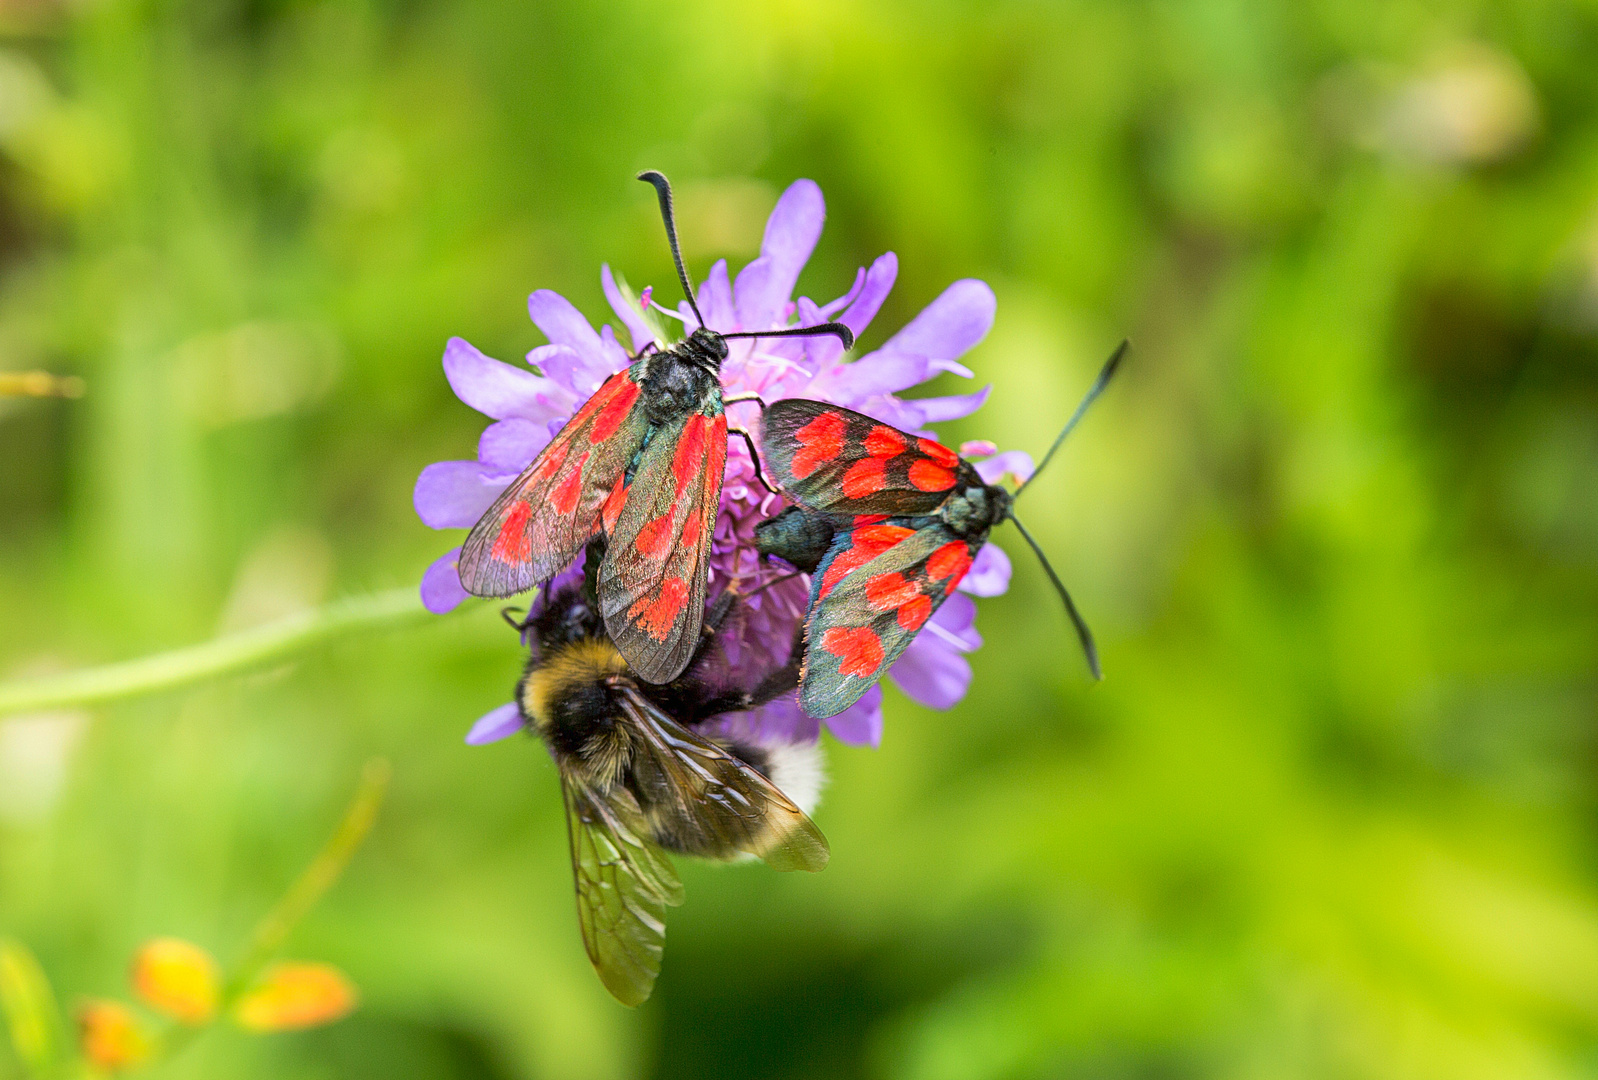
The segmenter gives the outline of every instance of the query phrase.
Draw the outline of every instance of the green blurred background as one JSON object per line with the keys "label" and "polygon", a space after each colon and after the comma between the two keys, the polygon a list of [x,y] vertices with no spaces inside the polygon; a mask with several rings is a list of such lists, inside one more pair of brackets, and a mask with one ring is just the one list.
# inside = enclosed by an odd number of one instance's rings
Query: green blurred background
{"label": "green blurred background", "polygon": [[323,842],[369,756],[393,760],[391,803],[351,871],[291,941],[292,954],[336,961],[362,986],[363,1011],[323,1032],[261,1039],[211,1034],[161,1074],[176,1077],[679,1078],[1577,1077],[1598,1075],[1598,10],[1593,0],[988,0],[984,3],[575,0],[6,0],[0,19],[0,369],[47,368],[87,380],[81,401],[0,401],[0,678],[43,674],[188,644],[342,596],[409,584],[452,542],[415,519],[409,492],[424,463],[470,456],[483,420],[451,395],[438,360],[451,333],[511,361],[539,343],[524,297],[549,286],[604,322],[599,263],[676,294],[650,193],[632,173],[657,166],[678,182],[690,265],[751,258],[776,193],[799,176],[823,186],[830,222],[799,291],[826,300],[882,250],[899,253],[900,283],[862,344],[874,347],[958,276],[984,277],[1000,297],[996,328],[967,361],[995,390],[987,408],[942,433],[1039,451],[1120,336],[1136,350],[1028,511],[1101,638],[1107,680],[1090,686],[1061,613],[1014,532],[1015,588],[982,606],[972,694],[947,715],[889,693],[881,750],[828,745],[834,779],[818,815],[835,855],[821,876],[690,865],[655,999],[631,1013],[607,998],[578,944],[556,777],[531,740],[468,749],[465,727],[508,696],[520,659],[493,606],[346,639],[278,669],[115,705],[0,720],[0,930],[32,945],[63,995],[124,995],[126,958],[145,937],[176,933],[234,959],[248,929]]}

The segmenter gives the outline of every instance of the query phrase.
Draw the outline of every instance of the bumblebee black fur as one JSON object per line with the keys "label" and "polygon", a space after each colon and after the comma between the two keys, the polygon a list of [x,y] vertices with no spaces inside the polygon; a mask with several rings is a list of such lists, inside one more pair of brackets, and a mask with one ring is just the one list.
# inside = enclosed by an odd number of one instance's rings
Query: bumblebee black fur
{"label": "bumblebee black fur", "polygon": [[[624,1004],[637,1005],[650,995],[663,953],[665,908],[682,902],[682,887],[664,851],[726,861],[757,857],[779,870],[821,870],[829,859],[826,840],[807,816],[819,793],[821,777],[816,745],[762,745],[713,737],[695,729],[717,715],[756,707],[796,687],[798,656],[778,666],[751,689],[716,687],[700,671],[737,597],[726,593],[706,615],[704,635],[684,675],[663,685],[639,679],[605,633],[590,573],[584,582],[562,588],[525,621],[512,621],[532,651],[515,698],[528,729],[543,741],[557,765],[567,812],[579,921],[586,951],[605,986]],[[588,567],[600,564],[602,540],[588,549]]]}

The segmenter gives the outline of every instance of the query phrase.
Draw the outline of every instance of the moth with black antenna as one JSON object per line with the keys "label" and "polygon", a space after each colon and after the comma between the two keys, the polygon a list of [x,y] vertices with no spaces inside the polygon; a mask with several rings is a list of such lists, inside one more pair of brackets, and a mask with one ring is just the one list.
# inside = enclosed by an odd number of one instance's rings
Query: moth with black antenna
{"label": "moth with black antenna", "polygon": [[610,539],[597,578],[598,601],[607,633],[636,675],[652,683],[667,683],[679,675],[692,658],[704,620],[709,551],[720,500],[729,434],[719,374],[731,337],[835,335],[850,349],[853,333],[842,323],[722,334],[704,325],[678,243],[670,185],[661,172],[645,171],[637,178],[655,187],[675,266],[688,303],[699,324],[684,340],[663,350],[643,350],[601,385],[479,520],[463,544],[458,566],[463,587],[477,596],[507,597],[550,581],[601,531]]}
{"label": "moth with black antenna", "polygon": [[1103,678],[1097,648],[1090,629],[1039,545],[1014,512],[1015,502],[1032,484],[1114,375],[1129,345],[1121,342],[1028,481],[1013,493],[999,484],[986,484],[973,465],[946,447],[839,406],[803,399],[778,400],[763,412],[762,450],[778,488],[797,504],[756,526],[756,549],[812,574],[799,704],[813,717],[830,717],[847,708],[883,675],[963,578],[995,525],[1010,519],[1038,557],[1070,616],[1093,677]]}

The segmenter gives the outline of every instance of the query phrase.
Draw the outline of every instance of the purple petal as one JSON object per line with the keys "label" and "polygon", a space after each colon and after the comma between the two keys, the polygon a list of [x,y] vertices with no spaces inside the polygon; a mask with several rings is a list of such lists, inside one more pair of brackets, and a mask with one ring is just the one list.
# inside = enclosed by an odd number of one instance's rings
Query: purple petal
{"label": "purple petal", "polygon": [[970,596],[955,592],[936,611],[923,630],[924,635],[930,630],[933,636],[946,642],[951,648],[967,652],[975,650],[982,645],[982,637],[974,628],[977,606]]}
{"label": "purple petal", "polygon": [[469,528],[474,525],[508,484],[511,477],[501,474],[487,473],[474,461],[447,461],[427,465],[420,474],[413,493],[413,503],[419,517],[431,528]]}
{"label": "purple petal", "polygon": [[469,596],[459,580],[458,563],[460,548],[456,547],[431,564],[424,573],[420,587],[420,595],[425,608],[434,614],[445,614],[453,609]]}
{"label": "purple petal", "polygon": [[889,675],[905,694],[913,700],[929,708],[948,709],[965,697],[972,675],[970,665],[963,656],[938,638],[923,632],[912,643],[890,669]]}
{"label": "purple petal", "polygon": [[1012,573],[1011,563],[1006,553],[990,541],[980,549],[967,573],[958,586],[959,591],[978,597],[991,597],[1001,595],[1007,591]]}
{"label": "purple petal", "polygon": [[895,283],[898,268],[896,253],[889,252],[876,259],[866,274],[865,283],[860,295],[852,303],[841,319],[858,337],[864,331],[878,312]]}
{"label": "purple petal", "polygon": [[873,685],[848,709],[824,721],[830,732],[842,742],[856,746],[869,746],[875,749],[880,746],[883,724],[881,707],[882,693],[879,685]]}
{"label": "purple petal", "polygon": [[606,375],[613,374],[628,366],[631,362],[632,358],[624,347],[618,341],[610,325],[606,324],[600,329],[601,345],[605,357],[607,368]]}
{"label": "purple petal", "polygon": [[992,390],[991,384],[971,394],[947,396],[909,400],[905,403],[916,410],[921,416],[920,426],[965,417],[975,412],[985,403]]}
{"label": "purple petal", "polygon": [[928,376],[929,362],[925,357],[877,351],[852,362],[834,365],[819,374],[806,390],[807,395],[844,404],[851,400],[859,400],[908,388],[925,381]]}
{"label": "purple petal", "polygon": [[506,420],[491,425],[483,432],[479,442],[479,462],[495,472],[520,473],[552,438],[547,423],[539,423],[523,420]]}
{"label": "purple petal", "polygon": [[962,355],[985,337],[993,323],[997,300],[988,284],[976,279],[963,279],[952,284],[886,344],[883,350],[941,359],[953,359]]}
{"label": "purple petal", "polygon": [[960,456],[970,459],[977,459],[992,456],[998,452],[997,444],[990,440],[968,440],[960,445],[959,452]]}
{"label": "purple petal", "polygon": [[493,710],[479,719],[470,730],[465,739],[466,744],[475,746],[489,744],[509,737],[521,731],[524,726],[524,721],[518,708],[514,703],[508,703]]}
{"label": "purple petal", "polygon": [[820,189],[813,181],[801,179],[792,184],[782,195],[768,220],[759,256],[738,275],[734,289],[738,322],[743,329],[767,329],[777,324],[779,314],[791,296],[800,272],[808,260],[820,235],[825,216],[825,205]]}
{"label": "purple petal", "polygon": [[532,320],[553,344],[565,345],[577,355],[584,381],[596,384],[611,372],[611,362],[600,338],[586,318],[565,298],[550,290],[538,290],[529,296],[529,312]]}
{"label": "purple petal", "polygon": [[733,301],[733,290],[729,281],[727,261],[722,258],[713,265],[708,278],[700,288],[697,300],[710,328],[724,331],[731,331],[736,325],[736,312]]}
{"label": "purple petal", "polygon": [[571,399],[568,392],[552,380],[488,357],[462,339],[455,336],[449,340],[443,356],[443,367],[450,385],[460,399],[474,409],[498,420],[517,418],[532,420],[547,420],[562,413],[561,404]]}
{"label": "purple petal", "polygon": [[766,745],[777,743],[813,743],[819,735],[820,721],[803,712],[798,704],[796,693],[790,693],[755,710],[725,714],[715,718],[700,730],[707,733],[731,739]]}
{"label": "purple petal", "polygon": [[856,278],[848,293],[825,305],[820,306],[819,311],[822,317],[822,321],[832,318],[835,314],[854,302],[860,293],[866,281],[866,271],[863,267],[857,270]]}
{"label": "purple petal", "polygon": [[1024,483],[1032,476],[1034,469],[1033,460],[1027,452],[1015,450],[1001,453],[981,462],[975,463],[975,469],[986,484],[996,484],[1006,472],[1012,473]]}
{"label": "purple petal", "polygon": [[627,328],[634,353],[638,352],[655,339],[639,310],[635,305],[627,303],[616,282],[608,264],[602,264],[601,279],[605,295],[615,313]]}
{"label": "purple petal", "polygon": [[602,377],[595,374],[593,368],[573,349],[566,345],[550,344],[535,348],[526,354],[526,362],[547,376],[564,390],[563,409],[558,410],[563,417],[573,411],[575,404],[592,392]]}

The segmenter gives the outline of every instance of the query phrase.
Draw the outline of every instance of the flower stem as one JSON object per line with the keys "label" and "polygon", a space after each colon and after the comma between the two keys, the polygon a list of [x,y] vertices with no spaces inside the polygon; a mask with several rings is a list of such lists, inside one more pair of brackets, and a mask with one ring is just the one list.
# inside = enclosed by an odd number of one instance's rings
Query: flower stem
{"label": "flower stem", "polygon": [[339,877],[370,831],[385,796],[391,773],[390,765],[384,758],[369,760],[363,769],[358,790],[334,834],[274,908],[256,926],[247,952],[229,980],[223,995],[223,1012],[232,1006],[276,953],[296,924],[302,919]]}
{"label": "flower stem", "polygon": [[134,660],[44,677],[0,683],[0,714],[97,703],[154,693],[254,667],[313,646],[346,632],[419,618],[426,614],[414,587],[404,587],[369,596],[346,599],[258,627],[199,644]]}

